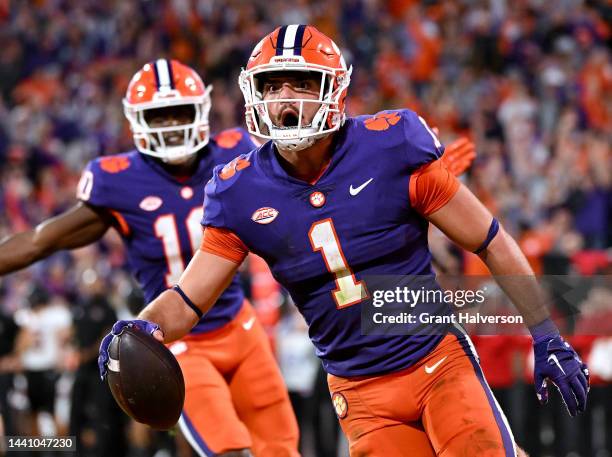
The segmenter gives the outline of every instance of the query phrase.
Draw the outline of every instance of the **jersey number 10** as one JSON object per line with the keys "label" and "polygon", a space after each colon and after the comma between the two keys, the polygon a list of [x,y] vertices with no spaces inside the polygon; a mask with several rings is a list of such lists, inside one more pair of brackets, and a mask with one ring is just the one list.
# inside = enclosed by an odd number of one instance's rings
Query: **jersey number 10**
{"label": "jersey number 10", "polygon": [[[167,287],[171,287],[178,282],[181,275],[185,269],[185,265],[181,251],[180,238],[176,218],[172,213],[159,216],[155,221],[154,226],[155,236],[161,240],[168,268],[168,272],[165,277]],[[191,255],[199,248],[202,237],[202,227],[200,223],[203,216],[203,207],[195,207],[189,214],[183,222],[188,234],[191,248]]]}

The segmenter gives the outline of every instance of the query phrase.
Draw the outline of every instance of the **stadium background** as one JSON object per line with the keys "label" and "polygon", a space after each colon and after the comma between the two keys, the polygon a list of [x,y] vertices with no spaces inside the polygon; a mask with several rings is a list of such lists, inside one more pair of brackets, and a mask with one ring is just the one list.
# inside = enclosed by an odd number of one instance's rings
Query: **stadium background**
{"label": "stadium background", "polygon": [[[280,24],[311,23],[336,40],[355,69],[349,92],[349,114],[374,113],[382,109],[406,107],[417,111],[440,130],[443,143],[465,134],[474,140],[479,157],[463,179],[516,238],[537,273],[575,276],[610,275],[612,238],[611,219],[612,57],[612,4],[608,1],[559,0],[417,1],[404,0],[260,1],[169,0],[165,1],[74,0],[0,1],[0,236],[21,231],[72,206],[80,170],[89,159],[131,149],[132,141],[120,102],[132,74],[146,62],[159,57],[173,57],[194,67],[213,88],[211,125],[214,132],[243,123],[242,96],[235,81],[255,42]],[[612,448],[612,292],[608,286],[585,294],[578,317],[560,321],[565,331],[577,333],[575,346],[590,363],[595,380],[587,415],[570,420],[554,395],[548,408],[538,408],[530,378],[529,339],[518,336],[499,336],[477,340],[487,376],[507,413],[519,444],[534,456],[611,456]],[[139,303],[118,236],[110,232],[99,245],[59,254],[28,269],[1,279],[1,314],[13,317],[38,298],[30,292],[36,283],[46,288],[56,313],[71,311],[75,335],[86,333],[78,313],[93,303],[124,316]],[[319,369],[302,322],[256,259],[243,272],[245,282],[276,347],[303,428],[304,455],[334,456],[335,425]],[[27,435],[28,401],[18,358],[13,351],[10,319],[3,318],[1,330],[0,393],[10,412],[9,434]],[[62,342],[56,356],[60,380],[55,397],[58,433],[67,433],[69,398],[79,348]],[[174,450],[173,437],[153,436],[115,421],[102,425],[125,437],[130,457],[166,452],[189,456],[188,450]],[[454,249],[441,235],[432,232],[432,244],[442,272],[484,274],[477,258]],[[81,421],[89,443],[95,443],[100,418],[90,412],[101,395],[84,396]],[[16,321],[26,326],[27,317]]]}

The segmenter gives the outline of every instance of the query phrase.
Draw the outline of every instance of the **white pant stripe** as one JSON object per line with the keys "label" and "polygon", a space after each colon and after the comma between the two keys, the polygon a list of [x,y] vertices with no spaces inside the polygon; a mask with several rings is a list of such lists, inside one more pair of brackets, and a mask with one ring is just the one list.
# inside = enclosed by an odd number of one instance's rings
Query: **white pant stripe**
{"label": "white pant stripe", "polygon": [[187,425],[181,413],[178,424],[183,434],[191,446],[196,452],[200,457],[208,457],[204,450],[198,445],[191,431]]}
{"label": "white pant stripe", "polygon": [[[506,417],[490,387],[483,373],[482,378],[484,381],[484,383],[495,403],[495,405],[511,439],[513,448],[514,455],[517,455],[516,443],[510,427]],[[474,345],[469,336],[461,326],[457,324],[453,326],[463,334],[477,363],[482,374],[482,370],[480,367],[479,357],[476,350]]]}

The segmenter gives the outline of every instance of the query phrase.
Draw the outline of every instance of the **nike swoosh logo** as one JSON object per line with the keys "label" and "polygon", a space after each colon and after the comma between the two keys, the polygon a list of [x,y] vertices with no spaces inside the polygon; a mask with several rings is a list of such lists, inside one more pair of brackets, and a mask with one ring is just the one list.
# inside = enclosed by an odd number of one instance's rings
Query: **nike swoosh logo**
{"label": "nike swoosh logo", "polygon": [[425,372],[428,374],[430,374],[434,372],[441,363],[443,363],[447,356],[445,356],[436,363],[434,365],[430,366],[425,365]]}
{"label": "nike swoosh logo", "polygon": [[355,196],[360,193],[363,189],[373,181],[373,178],[371,178],[356,188],[353,187],[352,184],[350,185],[349,192],[351,196]]}
{"label": "nike swoosh logo", "polygon": [[548,357],[548,362],[551,363],[551,361],[554,362],[563,374],[566,375],[566,374],[559,362],[557,357],[555,357],[557,356],[553,354]]}
{"label": "nike swoosh logo", "polygon": [[255,317],[252,317],[247,321],[242,324],[242,326],[246,331],[250,330],[253,326],[255,322]]}

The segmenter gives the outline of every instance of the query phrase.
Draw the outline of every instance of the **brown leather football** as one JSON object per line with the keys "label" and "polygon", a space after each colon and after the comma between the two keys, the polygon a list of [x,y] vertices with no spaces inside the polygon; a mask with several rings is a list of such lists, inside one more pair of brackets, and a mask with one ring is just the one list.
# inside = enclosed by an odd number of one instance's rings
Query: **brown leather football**
{"label": "brown leather football", "polygon": [[172,353],[152,336],[135,328],[125,328],[120,335],[114,337],[109,347],[109,356],[107,382],[116,401],[125,412],[136,421],[146,424],[155,429],[164,430],[172,428],[177,422],[183,408],[185,393],[184,379],[179,365]]}

